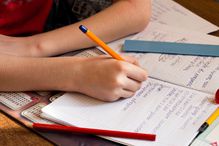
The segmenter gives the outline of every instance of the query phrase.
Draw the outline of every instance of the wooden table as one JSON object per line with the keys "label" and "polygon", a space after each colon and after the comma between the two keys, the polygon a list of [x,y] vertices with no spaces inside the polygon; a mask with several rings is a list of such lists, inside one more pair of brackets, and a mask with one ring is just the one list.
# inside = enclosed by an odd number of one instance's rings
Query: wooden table
{"label": "wooden table", "polygon": [[15,122],[11,119],[7,117],[7,116],[0,112],[0,145],[3,146],[16,146],[14,145],[21,146],[21,145],[24,146],[36,145],[43,146],[51,146],[54,144],[52,144],[41,137],[32,132],[20,125]]}
{"label": "wooden table", "polygon": [[[188,9],[205,19],[214,24],[218,26],[219,26],[219,1],[217,0],[174,0],[177,2]],[[219,31],[216,32],[210,34],[213,34],[211,35],[219,36]]]}
{"label": "wooden table", "polygon": [[[47,146],[54,145],[52,144],[36,134],[32,132],[20,125],[19,125],[12,120],[6,116],[4,114],[0,113],[0,145],[5,145],[9,146],[20,145],[24,146],[27,145],[27,146],[32,145],[38,145]],[[213,23],[219,26],[219,2],[216,2],[216,0],[174,0],[189,9],[200,16]],[[219,36],[219,31],[212,33],[212,35]],[[80,145],[84,145],[81,142]]]}

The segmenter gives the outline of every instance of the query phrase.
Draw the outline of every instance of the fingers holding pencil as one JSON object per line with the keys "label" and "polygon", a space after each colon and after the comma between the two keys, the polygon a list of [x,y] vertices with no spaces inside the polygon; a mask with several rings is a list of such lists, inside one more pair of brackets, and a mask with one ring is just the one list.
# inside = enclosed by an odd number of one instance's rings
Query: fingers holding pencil
{"label": "fingers holding pencil", "polygon": [[[99,70],[101,70],[102,76],[104,73],[104,78],[101,82],[106,81],[108,82],[101,85],[102,90],[101,91],[107,91],[103,93],[102,94],[106,98],[103,98],[103,96],[99,97],[99,95],[93,94],[87,94],[100,99],[108,101],[114,101],[120,98],[121,97],[126,97],[124,98],[131,97],[140,87],[142,82],[146,80],[147,78],[147,73],[144,69],[140,68],[138,61],[133,57],[128,56],[126,57],[122,57],[118,54],[115,52],[100,39],[93,33],[84,26],[82,25],[78,28],[84,33],[92,40],[110,55],[115,59],[122,62],[117,62],[109,61],[108,59],[108,64],[110,67],[109,69],[106,63],[105,66],[94,65],[97,67],[102,68],[104,68]],[[100,81],[101,73],[97,78],[99,82]],[[100,63],[98,64],[103,64],[104,62]],[[95,70],[94,66],[92,70]],[[112,91],[109,94],[108,91]],[[97,70],[96,73],[100,72]],[[108,87],[105,86],[107,85]]]}

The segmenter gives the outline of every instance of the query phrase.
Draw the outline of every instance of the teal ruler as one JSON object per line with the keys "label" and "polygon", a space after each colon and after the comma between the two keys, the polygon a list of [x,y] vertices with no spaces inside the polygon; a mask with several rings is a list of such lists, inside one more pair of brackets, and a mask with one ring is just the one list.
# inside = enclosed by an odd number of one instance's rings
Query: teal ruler
{"label": "teal ruler", "polygon": [[126,40],[124,44],[123,51],[129,52],[133,52],[152,53],[161,53],[168,54],[187,55],[204,56],[208,56],[219,57],[219,45],[215,45],[199,44],[181,43],[166,42],[152,41],[134,40]]}

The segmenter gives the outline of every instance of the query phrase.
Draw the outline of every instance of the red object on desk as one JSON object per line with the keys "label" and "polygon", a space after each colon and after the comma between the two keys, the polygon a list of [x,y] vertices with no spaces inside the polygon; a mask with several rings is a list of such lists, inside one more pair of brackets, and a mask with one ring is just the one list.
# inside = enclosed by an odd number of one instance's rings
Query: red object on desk
{"label": "red object on desk", "polygon": [[155,141],[156,137],[156,135],[152,134],[137,133],[131,132],[118,131],[108,130],[96,129],[88,128],[84,128],[69,126],[57,125],[53,124],[49,124],[33,123],[32,127],[35,129],[47,131],[53,131],[68,132],[72,132],[84,134],[90,134],[106,136],[117,137],[126,138],[137,139],[146,140]]}
{"label": "red object on desk", "polygon": [[218,89],[215,95],[215,101],[218,105],[219,103],[219,89]]}

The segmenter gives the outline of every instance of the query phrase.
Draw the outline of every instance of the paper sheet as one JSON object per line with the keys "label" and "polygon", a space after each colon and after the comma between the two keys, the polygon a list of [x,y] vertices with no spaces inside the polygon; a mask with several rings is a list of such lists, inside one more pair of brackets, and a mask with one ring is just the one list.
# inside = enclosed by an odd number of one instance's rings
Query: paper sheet
{"label": "paper sheet", "polygon": [[59,98],[49,105],[42,109],[43,113],[51,116],[56,119],[60,120],[64,123],[70,125],[74,125],[82,127],[100,128],[107,129],[131,131],[135,132],[156,133],[157,137],[156,142],[152,142],[141,140],[135,140],[116,138],[109,138],[124,143],[133,145],[156,146],[185,146],[189,144],[197,132],[198,129],[212,112],[216,109],[216,106],[209,102],[213,97],[212,95],[185,88],[150,78],[144,82],[140,90],[131,98],[110,103],[97,100],[81,94],[68,93]]}
{"label": "paper sheet", "polygon": [[134,36],[120,40],[110,44],[109,45],[121,54],[134,56],[138,58],[140,62],[141,66],[147,70],[149,74],[149,76],[173,83],[189,87],[195,89],[207,92],[212,94],[219,88],[218,84],[219,78],[219,58],[191,56],[173,55],[164,54],[140,53],[126,53],[121,51],[121,49],[125,39],[131,39],[155,41],[178,42],[195,43],[206,44],[219,45],[219,38],[217,37],[190,31],[156,23],[150,23],[146,29],[140,33]]}
{"label": "paper sheet", "polygon": [[153,0],[152,3],[152,14],[151,21],[153,22],[157,22],[162,24],[166,24],[171,26],[175,26],[181,28],[185,28],[194,31],[206,33],[212,32],[218,30],[218,27],[215,25],[207,21],[193,13],[179,4],[171,0]]}
{"label": "paper sheet", "polygon": [[211,132],[211,134],[210,132],[206,138],[206,140],[211,141],[215,141],[219,142],[219,125],[217,125]]}

